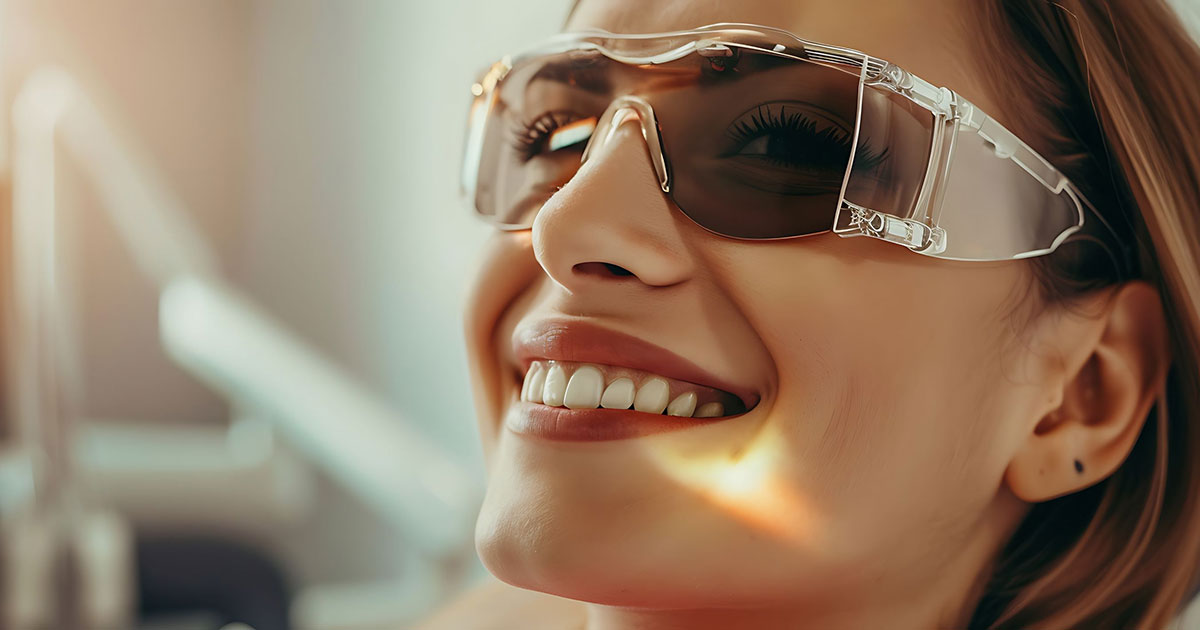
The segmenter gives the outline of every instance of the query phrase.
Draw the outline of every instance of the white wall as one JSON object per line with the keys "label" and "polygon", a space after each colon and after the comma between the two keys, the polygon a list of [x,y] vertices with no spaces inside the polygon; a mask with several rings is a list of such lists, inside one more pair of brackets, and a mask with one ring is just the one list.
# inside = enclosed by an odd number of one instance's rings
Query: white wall
{"label": "white wall", "polygon": [[[396,409],[451,451],[482,484],[483,475],[460,326],[463,292],[475,265],[477,248],[491,229],[479,222],[458,193],[459,162],[470,86],[478,70],[511,49],[556,31],[566,10],[566,0],[528,0],[515,12],[512,4],[483,0],[428,2],[377,0],[260,0],[254,4],[249,36],[249,164],[243,229],[234,273],[239,283],[275,314],[393,404]],[[296,570],[323,579],[387,578],[403,553],[393,533],[337,495],[327,505],[343,514],[302,534],[293,550],[308,547]]]}
{"label": "white wall", "polygon": [[1183,17],[1184,22],[1190,29],[1193,35],[1200,38],[1200,0],[1170,0],[1170,2],[1179,12]]}

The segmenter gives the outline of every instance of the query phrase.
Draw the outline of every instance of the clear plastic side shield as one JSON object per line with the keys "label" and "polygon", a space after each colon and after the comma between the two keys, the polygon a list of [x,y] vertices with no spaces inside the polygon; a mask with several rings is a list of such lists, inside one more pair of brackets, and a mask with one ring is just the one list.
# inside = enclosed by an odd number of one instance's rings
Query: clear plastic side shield
{"label": "clear plastic side shield", "polygon": [[873,164],[855,163],[850,170],[845,196],[834,230],[844,236],[865,235],[901,244],[919,253],[951,260],[983,261],[1022,258],[1048,253],[1083,224],[1082,206],[1064,176],[1003,127],[948,90],[899,91],[884,87],[868,87],[864,93],[860,127],[860,144],[877,143],[888,147],[888,160]]}
{"label": "clear plastic side shield", "polygon": [[936,249],[934,224],[922,209],[929,207],[927,200],[929,193],[924,184],[936,173],[938,163],[930,158],[934,153],[931,148],[942,141],[942,134],[932,113],[904,95],[891,91],[865,87],[861,97],[856,149],[848,171],[843,199],[833,229],[844,236],[864,235],[899,243],[916,250]]}
{"label": "clear plastic side shield", "polygon": [[957,132],[948,170],[938,223],[947,235],[945,250],[939,255],[944,258],[966,260],[995,260],[1035,256],[1049,252],[1083,224],[1082,207],[1062,175],[995,121],[985,117],[977,127],[965,119],[954,126]]}

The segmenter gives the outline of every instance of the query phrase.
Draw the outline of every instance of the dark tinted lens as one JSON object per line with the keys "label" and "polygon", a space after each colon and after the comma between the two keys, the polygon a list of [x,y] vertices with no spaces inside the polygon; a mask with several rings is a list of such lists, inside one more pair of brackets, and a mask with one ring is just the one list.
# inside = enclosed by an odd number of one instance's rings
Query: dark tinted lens
{"label": "dark tinted lens", "polygon": [[516,65],[500,85],[488,117],[481,149],[480,169],[476,186],[476,208],[502,225],[525,227],[532,223],[533,216],[551,195],[568,182],[579,167],[584,147],[596,122],[612,100],[612,89],[621,76],[629,74],[633,70],[597,54],[576,52],[548,56]]}
{"label": "dark tinted lens", "polygon": [[[652,101],[659,116],[665,148],[672,166],[672,196],[682,211],[710,231],[739,238],[775,238],[815,233],[831,229],[851,152],[858,108],[859,76],[814,63],[745,50],[716,64],[698,57],[700,78],[692,87],[658,94]],[[870,168],[886,154],[861,139],[855,168]]]}
{"label": "dark tinted lens", "polygon": [[[859,135],[852,168],[849,164],[860,108],[859,75],[851,68],[836,67],[736,47],[732,56],[706,57],[695,53],[670,63],[634,66],[614,61],[594,51],[556,54],[517,64],[499,86],[485,126],[476,191],[476,208],[502,225],[527,228],[539,208],[576,173],[591,130],[616,96],[633,93],[649,101],[656,112],[671,173],[671,196],[678,207],[695,222],[713,232],[739,238],[780,238],[831,230],[848,166],[851,171],[846,197],[883,211],[902,202],[911,204],[928,151],[929,128],[915,123],[919,114],[893,111],[886,97],[872,96],[871,121]],[[906,149],[898,154],[889,143],[903,139]]]}

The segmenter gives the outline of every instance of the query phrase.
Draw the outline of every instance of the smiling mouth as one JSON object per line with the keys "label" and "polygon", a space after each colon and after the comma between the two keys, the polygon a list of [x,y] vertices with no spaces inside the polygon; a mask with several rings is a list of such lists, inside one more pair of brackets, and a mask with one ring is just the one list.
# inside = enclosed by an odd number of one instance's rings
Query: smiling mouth
{"label": "smiling mouth", "polygon": [[723,418],[747,412],[747,404],[732,393],[710,387],[666,377],[645,371],[619,366],[552,360],[536,360],[531,363],[523,379],[520,397],[522,401],[553,407],[564,407],[568,409],[632,410],[648,414],[673,416],[683,418]]}

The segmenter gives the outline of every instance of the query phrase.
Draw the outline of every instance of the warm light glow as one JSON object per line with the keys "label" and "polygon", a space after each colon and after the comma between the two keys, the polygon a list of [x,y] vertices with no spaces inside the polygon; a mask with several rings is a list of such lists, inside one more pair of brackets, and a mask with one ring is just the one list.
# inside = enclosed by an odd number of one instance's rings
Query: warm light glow
{"label": "warm light glow", "polygon": [[657,458],[664,473],[740,521],[778,538],[805,545],[811,544],[815,515],[810,506],[779,478],[780,471],[784,470],[782,440],[769,434],[745,446],[740,454],[700,457],[678,453],[664,454]]}
{"label": "warm light glow", "polygon": [[721,467],[714,467],[713,490],[718,494],[727,497],[742,497],[762,490],[769,482],[770,472],[768,458],[758,453],[743,458],[738,462]]}

